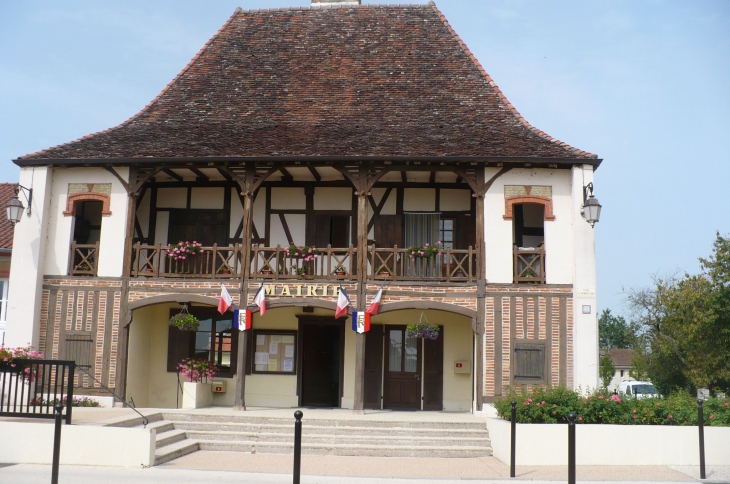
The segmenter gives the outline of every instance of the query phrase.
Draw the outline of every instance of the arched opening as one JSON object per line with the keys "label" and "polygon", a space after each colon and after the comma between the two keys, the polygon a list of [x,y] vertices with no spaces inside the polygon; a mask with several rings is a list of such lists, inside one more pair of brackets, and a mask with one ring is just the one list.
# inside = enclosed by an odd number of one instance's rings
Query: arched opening
{"label": "arched opening", "polygon": [[99,255],[99,247],[104,206],[103,202],[98,200],[78,200],[73,203],[72,213],[74,218],[72,242],[71,275],[97,275]]}

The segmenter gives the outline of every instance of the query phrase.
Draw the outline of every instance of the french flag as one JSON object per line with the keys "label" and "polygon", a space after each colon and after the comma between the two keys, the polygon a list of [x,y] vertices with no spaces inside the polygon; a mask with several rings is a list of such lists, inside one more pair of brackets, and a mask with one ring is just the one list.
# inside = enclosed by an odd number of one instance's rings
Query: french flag
{"label": "french flag", "polygon": [[218,310],[220,314],[224,314],[232,305],[233,301],[225,286],[221,283],[221,292],[219,301],[218,306]]}
{"label": "french flag", "polygon": [[379,309],[380,301],[383,291],[383,285],[381,285],[380,289],[379,289],[371,303],[365,312],[369,315],[377,315]]}
{"label": "french flag", "polygon": [[263,281],[260,287],[256,293],[253,301],[259,308],[260,315],[262,316],[265,314],[266,308],[265,291]]}
{"label": "french flag", "polygon": [[350,301],[344,289],[340,283],[339,289],[339,293],[336,307],[335,318],[337,319],[343,316],[348,314],[348,310],[350,305]]}

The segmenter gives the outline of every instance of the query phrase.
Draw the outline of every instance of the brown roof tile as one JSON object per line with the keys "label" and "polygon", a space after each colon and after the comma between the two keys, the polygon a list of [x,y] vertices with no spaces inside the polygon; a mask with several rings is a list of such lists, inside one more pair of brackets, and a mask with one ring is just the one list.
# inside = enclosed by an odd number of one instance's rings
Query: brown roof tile
{"label": "brown roof tile", "polygon": [[607,351],[611,357],[612,361],[615,366],[630,367],[633,359],[636,355],[635,350],[629,349],[612,348],[607,350],[605,349],[600,349],[600,355],[603,356]]}
{"label": "brown roof tile", "polygon": [[13,243],[14,225],[8,221],[5,215],[5,208],[10,200],[15,196],[15,187],[18,185],[14,183],[0,183],[0,208],[2,208],[2,216],[0,216],[0,249],[12,249]]}
{"label": "brown roof tile", "polygon": [[571,147],[530,126],[513,107],[434,5],[417,5],[279,9],[236,12],[170,84],[138,114],[118,126],[66,144],[21,157],[19,161],[32,159],[181,157],[312,156],[478,156],[561,158],[596,158],[592,154]]}

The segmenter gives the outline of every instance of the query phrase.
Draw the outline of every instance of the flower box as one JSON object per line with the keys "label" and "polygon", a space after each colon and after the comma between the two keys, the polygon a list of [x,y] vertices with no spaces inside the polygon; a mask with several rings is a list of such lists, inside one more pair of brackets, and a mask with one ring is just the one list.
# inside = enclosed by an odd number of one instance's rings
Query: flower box
{"label": "flower box", "polygon": [[204,408],[212,405],[213,401],[212,383],[191,382],[185,381],[183,384],[183,391],[182,408],[189,409]]}

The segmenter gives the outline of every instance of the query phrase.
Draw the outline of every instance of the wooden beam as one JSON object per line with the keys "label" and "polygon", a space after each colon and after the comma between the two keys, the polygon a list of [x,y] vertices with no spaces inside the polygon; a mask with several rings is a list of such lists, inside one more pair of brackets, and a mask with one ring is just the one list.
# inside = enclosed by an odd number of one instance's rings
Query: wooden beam
{"label": "wooden beam", "polygon": [[429,178],[429,182],[431,183],[435,183],[436,172],[434,171],[432,171]]}
{"label": "wooden beam", "polygon": [[177,174],[170,169],[168,168],[163,168],[161,171],[174,179],[178,181],[183,181],[183,177]]}
{"label": "wooden beam", "polygon": [[201,180],[202,181],[209,181],[209,177],[196,168],[187,168],[196,175],[197,179]]}
{"label": "wooden beam", "polygon": [[217,167],[218,172],[227,180],[229,181],[233,181],[233,179],[230,174],[223,170],[219,167]]}
{"label": "wooden beam", "polygon": [[[128,182],[123,179],[115,169],[110,166],[104,166],[104,169],[114,175],[122,185],[127,193],[129,193],[129,189],[130,187]],[[131,182],[131,177],[130,180]]]}
{"label": "wooden beam", "polygon": [[[368,168],[362,164],[359,168],[358,179],[359,191],[358,195],[357,240],[358,244],[357,259],[357,278],[358,282],[357,303],[358,310],[365,310],[366,304],[367,271],[368,267],[367,262],[368,206],[368,195],[366,188],[368,181]],[[356,333],[356,339],[354,401],[353,412],[357,414],[364,414],[364,409],[365,353],[366,349],[365,333]]]}
{"label": "wooden beam", "polygon": [[308,168],[310,172],[313,176],[314,177],[316,182],[320,182],[321,180],[321,176],[315,167],[309,166],[308,167]]}
{"label": "wooden beam", "polygon": [[401,178],[403,183],[407,183],[408,182],[407,175],[405,171],[401,171]]}
{"label": "wooden beam", "polygon": [[282,181],[293,181],[294,177],[288,171],[285,167],[280,167],[279,170],[282,175]]}

